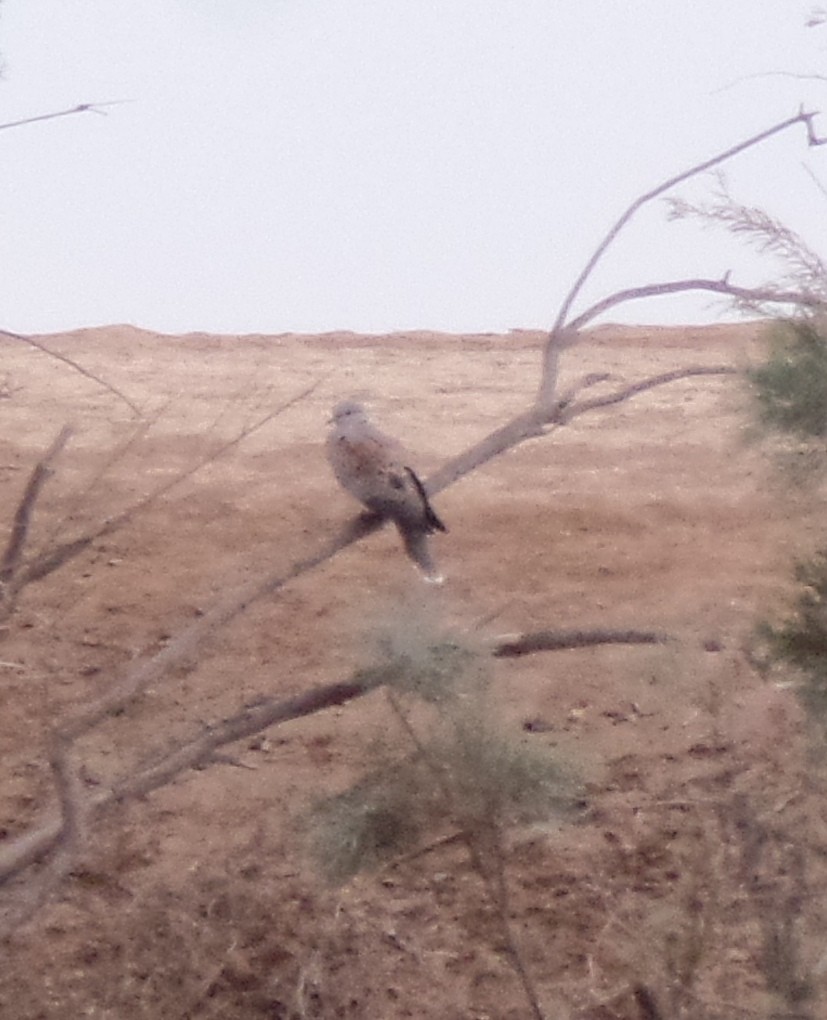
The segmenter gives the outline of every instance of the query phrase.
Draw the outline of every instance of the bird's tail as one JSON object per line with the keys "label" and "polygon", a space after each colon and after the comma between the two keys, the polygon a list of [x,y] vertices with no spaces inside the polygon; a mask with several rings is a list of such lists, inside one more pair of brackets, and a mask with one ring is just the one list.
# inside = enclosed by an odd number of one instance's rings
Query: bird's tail
{"label": "bird's tail", "polygon": [[415,472],[411,468],[407,467],[405,469],[418,492],[423,502],[425,522],[430,532],[439,531],[447,533],[448,529],[437,515],[432,506],[429,500],[428,495],[423,484]]}
{"label": "bird's tail", "polygon": [[432,559],[428,545],[428,532],[419,527],[415,528],[397,523],[407,555],[422,572],[426,580],[432,583],[440,584],[444,579]]}

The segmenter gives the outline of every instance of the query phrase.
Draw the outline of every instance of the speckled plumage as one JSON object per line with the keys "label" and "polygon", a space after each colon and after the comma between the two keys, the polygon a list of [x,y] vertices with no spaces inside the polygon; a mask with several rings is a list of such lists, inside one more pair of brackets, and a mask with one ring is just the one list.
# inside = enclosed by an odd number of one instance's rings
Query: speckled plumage
{"label": "speckled plumage", "polygon": [[335,475],[342,487],[372,512],[395,522],[408,554],[431,581],[440,579],[431,559],[426,537],[436,531],[448,531],[431,506],[424,487],[408,460],[407,453],[398,441],[384,434],[369,421],[363,406],[353,401],[344,401],[333,408],[332,427],[327,440],[328,458]]}

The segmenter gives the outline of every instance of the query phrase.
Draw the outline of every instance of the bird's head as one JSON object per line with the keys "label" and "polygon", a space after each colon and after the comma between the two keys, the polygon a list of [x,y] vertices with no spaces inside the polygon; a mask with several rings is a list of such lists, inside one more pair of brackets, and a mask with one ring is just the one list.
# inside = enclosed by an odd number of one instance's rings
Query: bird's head
{"label": "bird's head", "polygon": [[336,405],[333,409],[329,423],[339,425],[349,421],[365,420],[366,414],[363,405],[353,400],[344,400]]}

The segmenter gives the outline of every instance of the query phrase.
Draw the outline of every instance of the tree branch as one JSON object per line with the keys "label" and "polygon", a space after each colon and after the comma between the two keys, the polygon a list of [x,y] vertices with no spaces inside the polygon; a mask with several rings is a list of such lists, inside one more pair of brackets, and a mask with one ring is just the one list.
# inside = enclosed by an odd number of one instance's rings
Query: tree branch
{"label": "tree branch", "polygon": [[17,582],[18,592],[27,585],[42,580],[87,549],[92,543],[117,531],[136,516],[247,438],[259,430],[290,407],[309,396],[319,384],[318,380],[301,392],[290,398],[274,409],[204,456],[190,468],[163,483],[144,497],[89,531],[68,541],[51,546],[25,563],[19,571]]}
{"label": "tree branch", "polygon": [[559,631],[548,630],[500,638],[490,653],[497,658],[518,657],[542,651],[554,651],[583,648],[606,644],[623,644],[640,645],[662,644],[669,640],[669,636],[660,632],[628,630],[579,630]]}
{"label": "tree branch", "polygon": [[683,182],[731,159],[743,152],[798,124],[805,124],[808,144],[814,146],[824,144],[825,140],[817,136],[814,127],[815,113],[808,113],[802,108],[798,114],[779,123],[668,179],[640,196],[631,203],[609,230],[588,260],[563,300],[545,345],[540,383],[534,404],[540,413],[548,413],[554,404],[560,352],[577,341],[577,330],[569,318],[571,309],[587,280],[619,234],[642,207]]}
{"label": "tree branch", "polygon": [[648,390],[693,376],[736,374],[738,370],[732,366],[720,365],[716,366],[690,366],[652,376],[592,400],[575,402],[573,397],[583,388],[605,380],[605,375],[589,376],[577,387],[565,394],[548,410],[536,408],[517,416],[470,448],[445,463],[424,483],[428,494],[436,494],[490,460],[527,440],[548,435],[549,426],[562,426],[581,414],[622,402]]}
{"label": "tree branch", "polygon": [[116,387],[67,356],[52,350],[30,336],[13,332],[5,329],[0,329],[0,334],[27,344],[37,349],[51,357],[67,365],[91,381],[106,389],[127,405],[136,416],[142,416],[142,411],[129,397]]}
{"label": "tree branch", "polygon": [[732,297],[743,302],[759,304],[767,303],[792,305],[810,308],[827,308],[827,299],[800,291],[775,290],[771,288],[746,288],[729,283],[728,276],[718,280],[700,278],[672,281],[624,289],[601,299],[572,321],[569,328],[579,331],[590,322],[611,308],[628,301],[696,290],[713,292]]}
{"label": "tree branch", "polygon": [[[108,789],[90,794],[79,804],[75,795],[62,797],[63,815],[54,811],[38,826],[0,847],[0,885],[9,882],[32,864],[42,859],[65,840],[66,815],[86,818],[164,786],[187,770],[212,762],[216,751],[225,745],[247,738],[273,726],[301,718],[364,696],[388,681],[387,666],[379,666],[357,671],[347,680],[319,686],[289,698],[266,698],[246,707],[238,713],[206,728],[194,739],[176,746],[156,760],[117,780]],[[545,631],[500,639],[491,646],[490,655],[497,657],[512,657],[540,652],[592,647],[604,644],[655,644],[669,640],[668,635],[652,632],[595,630]],[[96,714],[90,711],[62,728],[57,738],[66,747],[94,723]],[[94,704],[106,715],[112,710],[110,699],[104,698]]]}
{"label": "tree branch", "polygon": [[15,121],[0,124],[0,130],[17,127],[37,122],[88,112],[96,113],[103,116],[108,115],[103,107],[120,104],[131,100],[121,100],[98,103],[84,103],[69,109],[30,117]]}
{"label": "tree branch", "polygon": [[15,512],[11,533],[0,564],[0,586],[3,592],[3,601],[10,586],[14,587],[15,578],[30,529],[31,519],[35,505],[45,482],[50,475],[53,463],[65,446],[72,433],[68,426],[64,426],[50,447],[33,469]]}
{"label": "tree branch", "polygon": [[815,113],[808,113],[801,109],[798,114],[779,123],[668,179],[640,196],[625,210],[600,243],[564,299],[551,332],[557,332],[566,324],[571,307],[591,273],[618,235],[641,207],[685,181],[729,160],[736,156],[797,124],[803,124],[807,127],[808,144],[814,146],[824,144],[824,139],[817,138],[813,125]]}
{"label": "tree branch", "polygon": [[591,411],[602,409],[625,401],[657,387],[687,378],[702,376],[728,375],[737,374],[739,370],[731,366],[692,366],[673,370],[641,380],[605,395],[563,406],[558,410],[555,424],[565,425],[575,418]]}

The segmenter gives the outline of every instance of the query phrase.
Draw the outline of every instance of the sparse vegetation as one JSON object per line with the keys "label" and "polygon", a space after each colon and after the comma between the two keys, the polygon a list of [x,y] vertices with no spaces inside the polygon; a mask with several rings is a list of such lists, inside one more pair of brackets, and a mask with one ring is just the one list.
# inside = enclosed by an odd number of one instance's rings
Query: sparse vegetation
{"label": "sparse vegetation", "polygon": [[505,840],[510,827],[550,817],[572,816],[579,795],[573,777],[546,755],[521,745],[493,725],[486,703],[488,662],[459,640],[433,634],[422,620],[409,616],[384,632],[380,643],[389,658],[373,667],[386,675],[386,692],[394,716],[411,749],[406,757],[385,762],[350,789],[317,805],[313,811],[312,848],[327,877],[338,882],[417,850],[424,851],[428,839],[447,834],[465,849],[487,894],[508,959],[522,985],[532,1014],[541,1020],[546,1016],[511,923]]}
{"label": "sparse vegetation", "polygon": [[[781,1001],[787,1014],[821,1002],[819,961],[809,959],[821,921],[815,896],[803,924],[795,913],[822,878],[819,838],[805,812],[786,812],[789,800],[812,799],[799,774],[775,775],[758,754],[741,760],[720,719],[701,738],[692,689],[676,687],[669,711],[615,698],[613,673],[596,660],[583,670],[583,685],[602,688],[600,710],[579,692],[540,718],[502,728],[488,708],[490,659],[443,623],[450,610],[434,596],[438,626],[394,622],[378,639],[379,660],[341,681],[306,687],[327,649],[329,617],[365,597],[363,575],[346,574],[347,594],[295,585],[378,527],[350,520],[336,533],[312,483],[291,508],[285,494],[301,448],[268,475],[267,518],[253,550],[242,493],[254,470],[220,486],[210,511],[233,518],[224,538],[249,558],[215,569],[207,515],[186,532],[202,586],[196,599],[191,573],[142,632],[125,629],[116,653],[91,661],[104,642],[86,631],[75,644],[59,628],[88,576],[103,588],[119,557],[84,562],[87,574],[62,588],[63,604],[46,606],[50,638],[65,644],[37,677],[42,700],[34,742],[17,751],[29,801],[15,802],[0,844],[0,872],[8,940],[30,962],[40,950],[28,931],[48,925],[48,944],[61,961],[60,988],[24,989],[25,974],[0,974],[0,1004],[31,1002],[26,1016],[85,1009],[83,982],[102,958],[119,979],[108,984],[102,1009],[121,1019],[125,1003],[186,1017],[262,1016],[299,1020],[365,1015],[409,1011],[415,988],[441,981],[455,992],[456,1016],[515,1016],[515,974],[533,1015],[583,1020],[729,1019],[741,1004],[727,985],[736,974],[761,1020]],[[565,353],[582,342],[581,327],[628,299],[687,290],[713,291],[738,301],[816,307],[824,298],[811,289],[742,288],[725,279],[668,281],[607,296],[576,316],[571,311],[594,267],[638,209],[677,184],[795,125],[816,145],[811,114],[801,113],[645,193],[615,223],[572,288],[544,344],[537,396],[526,409],[444,464],[427,483],[441,490],[527,441],[556,433],[577,418],[698,377],[721,378],[734,372],[733,364],[682,364],[616,384],[603,365],[562,389],[557,376]],[[625,561],[606,541],[572,589],[557,588],[569,554],[601,532],[583,508],[548,527],[559,476],[537,494],[529,524],[513,517],[481,551],[494,582],[481,569],[460,596],[496,617],[505,595],[495,578],[509,577],[526,601],[515,612],[544,606],[568,612],[587,584],[657,605],[640,586],[626,584],[659,507],[654,487],[647,502],[630,484],[632,510],[607,510],[614,536],[632,534]],[[348,889],[319,888],[286,853],[284,840],[266,832],[269,818],[292,794],[280,766],[306,754],[316,777],[348,722],[299,746],[279,731],[274,751],[264,731],[368,695],[386,700],[389,758],[347,790],[318,800],[308,839],[328,877]],[[583,744],[598,725],[632,734],[633,751],[618,749],[589,793],[591,843],[584,849],[576,827],[516,840],[513,829],[541,819],[576,817],[582,794],[535,734],[563,740],[584,718]],[[222,765],[210,793],[226,800],[217,846],[227,866],[205,885],[191,861],[205,849],[174,843],[203,789],[189,770]],[[2,566],[12,601],[7,630],[46,625],[14,614],[31,585],[20,585],[38,488],[28,502],[23,485]],[[594,647],[582,630],[498,643],[498,669],[519,669],[506,657],[542,649]],[[158,829],[139,853],[117,844],[119,821],[131,812],[142,835],[148,816]],[[629,629],[636,619],[603,632],[605,640],[657,646],[660,631]],[[127,924],[103,945],[88,923],[100,908],[111,927],[114,903]],[[114,533],[107,519],[78,531],[86,555]],[[724,648],[716,638],[687,654],[686,674],[708,669],[704,658]],[[267,767],[267,799],[237,807],[232,791],[247,792]],[[398,955],[381,982],[370,972],[378,941]],[[158,883],[197,890],[196,904],[166,898]],[[796,823],[810,843],[801,854],[784,835]],[[660,592],[669,581],[669,555],[650,581]],[[303,635],[306,643],[301,673],[288,652]],[[159,545],[154,571],[163,574],[172,544]],[[150,525],[140,534],[145,545],[164,537]],[[475,527],[497,529],[485,506]],[[646,745],[667,731],[668,753]],[[121,539],[141,514],[118,520]],[[195,672],[211,677],[206,695],[192,678]],[[404,903],[394,904],[399,875],[406,883]],[[189,523],[194,501],[187,499],[177,512]],[[677,756],[692,767],[690,777],[672,767]],[[260,456],[277,460],[285,451],[270,445]],[[525,562],[509,562],[522,537]],[[141,801],[156,790],[165,807]],[[247,651],[261,645],[254,672]],[[4,669],[30,668],[9,656]],[[99,615],[121,612],[115,599]],[[726,555],[721,541],[707,559]],[[291,616],[277,616],[292,596]],[[157,862],[172,860],[160,880]],[[232,587],[225,578],[252,575]]]}
{"label": "sparse vegetation", "polygon": [[769,333],[770,352],[766,361],[748,370],[748,378],[753,387],[759,422],[767,429],[782,433],[802,443],[823,440],[827,434],[827,340],[824,335],[821,320],[813,317],[801,317],[777,323]]}

